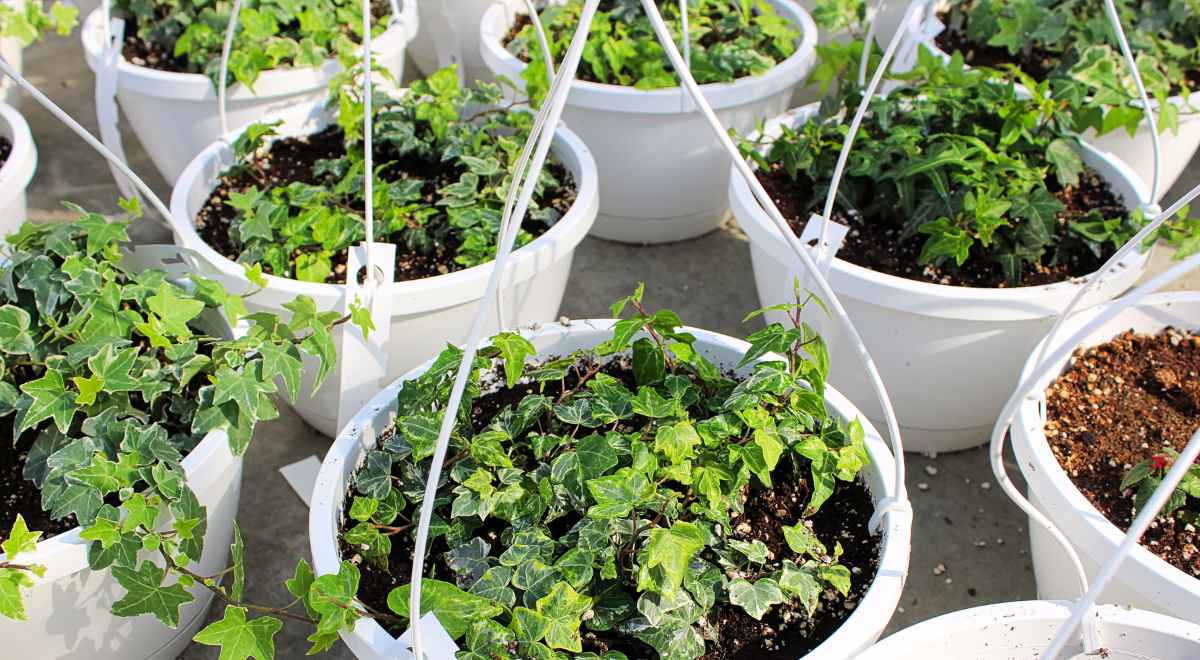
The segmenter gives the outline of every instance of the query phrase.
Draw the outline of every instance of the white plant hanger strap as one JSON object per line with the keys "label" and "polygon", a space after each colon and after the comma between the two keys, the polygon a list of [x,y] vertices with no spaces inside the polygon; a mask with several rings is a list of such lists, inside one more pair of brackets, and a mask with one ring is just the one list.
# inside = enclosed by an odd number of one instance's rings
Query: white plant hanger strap
{"label": "white plant hanger strap", "polygon": [[[1102,311],[1063,341],[1052,345],[1050,336],[1043,340],[1047,347],[1041,359],[1035,362],[1028,377],[1019,384],[1002,409],[992,433],[989,453],[994,475],[1001,488],[1018,507],[1027,514],[1031,522],[1045,530],[1059,545],[1070,560],[1079,581],[1081,595],[1090,593],[1087,574],[1077,553],[1070,542],[1051,520],[1034,506],[1010,480],[1004,462],[1004,452],[1007,434],[1019,408],[1026,399],[1034,396],[1033,391],[1050,373],[1054,366],[1067,359],[1079,344],[1113,318],[1149,295],[1200,265],[1200,254],[1195,254],[1175,264],[1167,270],[1104,307]],[[1149,233],[1175,211],[1200,195],[1200,186],[1196,186],[1164,213],[1142,231]],[[1093,653],[1101,647],[1097,633],[1090,617],[1083,628],[1085,649]],[[1122,250],[1141,241],[1140,232]]]}
{"label": "white plant hanger strap", "polygon": [[[519,181],[525,174],[535,144],[535,140],[527,140],[518,159],[507,194],[498,236],[498,245],[509,232],[513,219],[512,212],[515,207],[520,189]],[[549,80],[553,80],[556,76],[554,60],[548,41],[533,0],[525,0],[526,7],[534,27],[538,35]],[[502,332],[508,328],[505,317],[504,288],[503,284],[496,289],[497,328]],[[543,129],[545,117],[539,113],[531,130],[531,135],[539,133]]]}
{"label": "white plant hanger strap", "polygon": [[[875,364],[840,300],[813,260],[809,252],[791,229],[731,139],[686,66],[653,0],[640,0],[660,42],[687,90],[704,116],[717,139],[729,154],[735,166],[784,239],[799,258],[804,267],[814,278],[818,291],[855,349],[873,387],[882,409],[895,458],[895,494],[879,501],[871,521],[871,530],[878,533],[885,518],[901,517],[911,519],[912,512],[905,484],[905,464],[902,439],[892,404]],[[905,15],[913,15],[920,0],[914,0]]]}
{"label": "white plant hanger strap", "polygon": [[0,56],[0,72],[12,79],[16,84],[99,153],[148,200],[150,204],[161,217],[161,221],[165,223],[170,216],[169,209],[146,183],[120,158],[64,111],[18,73],[14,69],[4,58]]}
{"label": "white plant hanger strap", "polygon": [[[429,530],[437,486],[457,414],[482,336],[485,319],[515,241],[520,222],[516,221],[501,238],[492,272],[472,323],[443,417],[425,488],[415,542],[410,587],[409,621],[419,621],[422,582]],[[524,217],[536,186],[538,174],[544,165],[556,127],[561,119],[571,81],[574,77],[600,0],[585,0],[578,28],[538,116],[543,129],[540,134],[532,132],[527,140],[537,142],[537,147],[513,215],[519,219]],[[415,622],[412,626],[413,655],[419,660],[424,660],[421,625]]]}
{"label": "white plant hanger strap", "polygon": [[1154,158],[1154,162],[1149,203],[1154,204],[1158,198],[1160,186],[1160,174],[1162,158],[1160,139],[1155,114],[1122,25],[1114,0],[1105,0],[1105,9],[1137,91],[1147,123],[1151,133]]}
{"label": "white plant hanger strap", "polygon": [[1142,536],[1156,518],[1200,454],[1200,430],[1197,430],[1147,503],[1138,513],[1118,548],[1102,567],[1086,593],[1071,609],[1070,615],[1041,657],[1046,660],[1056,660],[1102,592],[1114,579],[1119,568],[1139,542]]}
{"label": "white plant hanger strap", "polygon": [[556,76],[554,59],[549,42],[548,35],[542,24],[539,13],[533,0],[524,0],[526,9],[536,33],[538,40],[547,74],[547,81],[552,79]]}
{"label": "white plant hanger strap", "polygon": [[[874,5],[866,4],[865,9],[866,13],[867,29],[863,39],[863,48],[860,59],[857,80],[857,85],[862,88],[866,83],[866,78],[869,65],[870,55],[873,50],[873,42],[877,26],[876,19],[879,15],[883,5],[888,0],[880,0]],[[902,31],[904,26],[900,26]]]}
{"label": "white plant hanger strap", "polygon": [[238,23],[243,0],[234,0],[224,36],[219,69],[217,96],[220,129],[223,137],[228,135],[230,131],[227,118],[227,87],[228,63],[236,30]]}

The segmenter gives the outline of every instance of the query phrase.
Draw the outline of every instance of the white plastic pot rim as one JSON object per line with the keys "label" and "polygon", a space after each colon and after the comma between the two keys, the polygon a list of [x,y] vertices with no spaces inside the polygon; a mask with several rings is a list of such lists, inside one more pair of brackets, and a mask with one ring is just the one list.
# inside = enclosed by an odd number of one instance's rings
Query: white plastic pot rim
{"label": "white plastic pot rim", "polygon": [[[397,396],[404,382],[419,377],[435,362],[431,359],[388,386],[370,401],[341,432],[325,458],[314,486],[309,522],[309,538],[315,572],[320,575],[338,572],[341,561],[337,537],[351,478],[380,433],[395,421]],[[830,638],[806,657],[812,660],[842,660],[853,656],[882,633],[897,605],[907,575],[911,540],[911,511],[891,510],[886,517],[882,532],[879,566],[870,587],[851,615]],[[876,503],[896,493],[894,460],[888,447],[871,423],[843,396],[831,387],[826,387],[825,398],[832,414],[845,419],[859,418],[863,425],[870,459],[868,481],[879,485],[882,492],[871,491]],[[569,325],[547,323],[521,333],[536,344],[541,337],[548,341],[580,331],[597,334],[606,333],[616,321],[610,319],[573,320]],[[353,648],[365,647],[376,650],[384,658],[397,641],[372,619],[360,619],[352,633],[343,635]],[[706,345],[728,348],[741,354],[750,347],[746,342],[701,329],[685,327],[681,331],[694,335],[702,354]],[[779,356],[768,354],[755,361],[760,362]]]}
{"label": "white plastic pot rim", "polygon": [[[590,152],[577,135],[560,125],[556,130],[553,151],[565,165],[569,160],[565,155],[572,155],[578,162],[578,168],[572,171],[577,190],[576,200],[568,211],[551,228],[528,244],[514,251],[502,284],[509,285],[525,281],[533,277],[542,269],[570,252],[586,235],[595,219],[599,204],[599,188],[596,167]],[[194,219],[188,211],[188,196],[193,187],[210,183],[204,177],[214,161],[223,169],[233,162],[231,144],[243,130],[234,132],[206,148],[185,169],[173,191],[170,203],[172,228],[180,244],[195,251],[217,270],[249,287],[244,275],[244,266],[223,256],[202,240],[195,230]],[[387,285],[396,315],[415,315],[476,300],[484,288],[494,263],[489,263],[433,277]],[[268,275],[266,292],[291,298],[300,295],[312,296],[319,304],[333,305],[343,297],[344,285],[305,282]],[[294,106],[286,111],[291,115],[305,115],[327,121],[323,100]],[[263,121],[273,121],[277,116],[266,117]]]}
{"label": "white plastic pot rim", "polygon": [[10,202],[25,191],[36,169],[37,153],[28,124],[17,110],[8,104],[0,103],[0,121],[7,126],[7,131],[0,127],[0,134],[11,133],[12,150],[0,170],[0,208],[6,208]]}
{"label": "white plastic pot rim", "polygon": [[[46,566],[46,574],[40,578],[34,577],[35,583],[48,583],[83,570],[88,566],[87,553],[91,542],[80,538],[81,528],[76,527],[49,539],[38,541],[36,553],[19,555],[18,561],[23,564],[32,564]],[[228,436],[224,430],[215,430],[209,432],[193,450],[184,457],[182,464],[187,476],[188,484],[194,491],[200,492],[211,489],[221,477],[224,471],[213,468],[236,460],[229,446]],[[5,560],[5,555],[0,552],[0,561]]]}
{"label": "white plastic pot rim", "polygon": [[[210,77],[200,74],[161,71],[133,64],[122,58],[118,62],[119,86],[144,95],[179,100],[199,100],[216,102],[217,92]],[[294,94],[299,90],[323,87],[342,67],[336,58],[330,58],[320,68],[279,68],[262,72],[251,89],[239,83],[229,87],[228,100],[263,99]],[[95,72],[103,63],[105,25],[101,9],[95,9],[87,18],[81,30],[81,37],[88,65]],[[386,31],[373,41],[373,51],[378,58],[386,58],[404,49],[410,37],[411,29],[404,20],[393,20]]]}
{"label": "white plastic pot rim", "polygon": [[[911,649],[925,649],[929,640],[951,638],[975,633],[979,647],[955,649],[963,659],[972,657],[973,651],[979,651],[1007,639],[1016,628],[1039,622],[1064,623],[1071,612],[1071,603],[1063,601],[1024,601],[989,605],[948,613],[904,629],[879,642],[867,652],[859,656],[858,660],[893,660],[911,658]],[[1105,604],[1094,609],[1097,625],[1118,624],[1124,627],[1141,629],[1157,635],[1200,643],[1200,628],[1195,623],[1156,613]],[[1114,652],[1136,653],[1147,650],[1122,648],[1120,640],[1113,638],[1110,642]]]}
{"label": "white plastic pot rim", "polygon": [[[1065,358],[1032,388],[1036,394],[1026,397],[1014,421],[1013,445],[1020,453],[1029,452],[1030,459],[1020,463],[1022,472],[1031,485],[1032,492],[1035,481],[1041,488],[1054,491],[1066,501],[1068,508],[1080,514],[1073,517],[1070,526],[1056,519],[1055,524],[1070,536],[1070,527],[1085,527],[1115,548],[1127,535],[1110,522],[1075,486],[1051,450],[1045,435],[1046,390],[1072,362],[1073,358]],[[1200,581],[1177,568],[1140,545],[1131,551],[1130,560],[1147,567],[1163,579],[1177,584],[1190,585],[1190,590],[1200,593]],[[1172,292],[1150,295],[1140,301],[1133,309],[1158,307],[1175,302],[1193,304],[1200,303],[1200,292]],[[1105,304],[1078,313],[1068,320],[1059,334],[1059,339],[1065,339],[1105,311]],[[1032,357],[1040,354],[1045,343],[1044,338],[1032,352],[1022,371],[1021,382],[1025,381],[1038,366]],[[1079,552],[1088,553],[1089,547],[1078,547]],[[1200,318],[1195,322],[1200,328]]]}
{"label": "white plastic pot rim", "polygon": [[[793,87],[811,70],[816,58],[815,49],[818,38],[817,28],[809,14],[792,0],[768,0],[780,14],[799,26],[802,36],[793,54],[762,75],[744,77],[733,82],[702,85],[704,96],[717,111],[749,104]],[[653,90],[639,90],[633,87],[574,80],[568,102],[569,106],[632,114],[684,114],[695,112],[694,102],[682,87]],[[516,16],[512,7],[494,3],[484,14],[480,27],[480,47],[483,58],[495,72],[506,76],[522,90],[524,85],[521,75],[527,64],[504,48],[503,41]]]}
{"label": "white plastic pot rim", "polygon": [[[922,315],[969,320],[1025,320],[1056,316],[1083,283],[1081,278],[1046,285],[1010,288],[977,288],[950,286],[917,281],[878,272],[835,258],[828,277],[839,293],[884,307]],[[747,184],[735,173],[730,182],[731,204],[742,228],[756,245],[768,251],[779,263],[793,263],[795,257],[753,196]],[[1148,197],[1144,183],[1124,162],[1085,143],[1081,143],[1083,159],[1102,163],[1113,171],[1112,182],[1137,193],[1138,201],[1124,200],[1127,207],[1134,208]],[[814,103],[788,112],[767,122],[764,128],[767,137],[777,136],[784,125],[800,126],[817,113],[820,104]],[[1141,271],[1149,257],[1148,251],[1126,260],[1105,281],[1112,282]]]}

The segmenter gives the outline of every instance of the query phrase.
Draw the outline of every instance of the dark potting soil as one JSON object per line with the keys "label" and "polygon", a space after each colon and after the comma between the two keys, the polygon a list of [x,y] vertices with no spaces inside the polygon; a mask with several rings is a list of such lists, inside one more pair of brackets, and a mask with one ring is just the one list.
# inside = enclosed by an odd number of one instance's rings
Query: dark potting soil
{"label": "dark potting soil", "polygon": [[12,415],[0,419],[0,442],[10,443],[0,454],[0,538],[6,538],[18,515],[22,516],[30,530],[43,532],[42,538],[49,538],[74,528],[77,524],[73,516],[63,520],[52,520],[41,504],[41,492],[32,482],[25,479],[22,475],[28,452],[37,438],[37,433],[25,433],[15,446],[11,444],[12,432]]}
{"label": "dark potting soil", "polygon": [[[223,256],[236,261],[240,253],[240,247],[232,235],[232,224],[238,212],[226,203],[232,191],[243,192],[253,186],[263,190],[300,182],[316,185],[322,181],[315,171],[318,160],[344,158],[345,152],[342,129],[334,125],[310,136],[279,139],[255,159],[253,168],[222,178],[196,217],[196,228],[201,238]],[[459,247],[457,242],[437,243],[429,254],[405,249],[403,241],[397,241],[395,282],[416,280],[462,270],[454,259]],[[443,163],[431,163],[415,159],[404,159],[380,171],[380,179],[391,180],[406,177],[424,180],[424,202],[433,203],[436,191],[458,180],[458,172]],[[553,198],[540,200],[565,216],[576,199],[576,189],[570,172],[558,162],[548,161],[546,166],[560,184]],[[328,283],[345,283],[347,253],[335,257]],[[540,223],[530,223],[524,228],[536,237],[548,229]],[[293,260],[302,252],[302,248],[292,255]],[[270,273],[270,267],[264,263],[264,272]]]}
{"label": "dark potting soil", "polygon": [[[1156,335],[1123,333],[1108,343],[1076,353],[1072,364],[1047,390],[1047,422],[1044,430],[1052,451],[1077,488],[1116,526],[1127,531],[1134,516],[1133,493],[1120,491],[1120,484],[1131,467],[1168,447],[1181,452],[1200,424],[1200,335],[1168,329]],[[1200,577],[1200,542],[1196,528],[1179,519],[1177,515],[1157,518],[1141,541],[1142,545],[1189,575]],[[1200,516],[1200,507],[1193,498],[1180,512]]]}
{"label": "dark potting soil", "polygon": [[[837,257],[874,271],[921,282],[974,288],[1006,288],[1010,286],[998,265],[973,251],[970,259],[959,269],[952,264],[920,266],[919,259],[925,239],[921,234],[899,242],[901,210],[895,210],[896,224],[886,225],[876,220],[868,222],[857,212],[850,214],[843,207],[835,210],[833,221],[851,228]],[[1058,215],[1056,229],[1060,247],[1058,260],[1052,263],[1051,249],[1041,263],[1025,262],[1019,286],[1034,286],[1055,283],[1090,274],[1103,264],[1104,259],[1098,258],[1080,241],[1068,233],[1067,218],[1079,218],[1091,210],[1098,210],[1106,219],[1127,216],[1127,210],[1105,181],[1092,169],[1086,167],[1078,186],[1053,192],[1066,208]],[[798,236],[812,213],[801,204],[809,195],[796,195],[797,184],[788,178],[782,168],[758,173],[759,179]]]}
{"label": "dark potting soil", "polygon": [[[855,609],[870,586],[878,566],[882,538],[869,534],[868,523],[875,506],[864,483],[839,483],[837,493],[810,519],[815,533],[832,549],[836,541],[845,550],[840,560],[852,573],[852,588],[847,598],[828,588],[812,618],[800,607],[777,607],[758,622],[738,607],[728,604],[717,611],[713,622],[720,642],[710,642],[702,660],[791,660],[812,650],[830,637]],[[761,540],[777,560],[794,557],[784,538],[782,528],[800,521],[809,496],[807,476],[782,470],[773,489],[766,489],[756,481],[743,493],[744,513],[733,519],[733,538],[746,541]],[[408,533],[392,536],[393,548],[386,570],[362,561],[357,548],[341,541],[345,526],[339,535],[342,557],[359,564],[361,575],[358,597],[367,606],[387,613],[387,595],[395,588],[409,582],[413,541]],[[579,374],[573,371],[562,383],[548,382],[542,391],[529,384],[478,398],[472,412],[480,427],[501,410],[536,392],[555,398],[579,384]],[[583,627],[583,652],[621,651],[631,658],[655,658],[653,649],[639,641],[609,632],[590,631]],[[424,575],[454,582],[454,574],[445,558],[449,548],[442,537],[432,540]],[[476,532],[496,548],[506,523],[493,518]],[[628,364],[611,363],[600,370],[632,386],[636,381]],[[551,523],[553,536],[563,536],[578,520],[569,515]],[[352,498],[347,498],[343,521],[349,521],[348,508]],[[401,627],[384,625],[394,634],[401,634]],[[410,529],[408,521],[398,520],[394,524]],[[763,573],[779,568],[768,564]],[[379,442],[395,431],[389,428]]]}
{"label": "dark potting soil", "polygon": [[[964,61],[969,66],[1003,69],[1008,64],[1014,65],[1037,81],[1045,81],[1059,64],[1059,57],[1039,47],[1011,55],[1006,48],[976,42],[969,39],[964,26],[955,26],[949,12],[943,12],[939,17],[948,27],[935,37],[935,44],[944,52],[952,54],[956,51],[962,53]],[[1188,89],[1194,90],[1200,88],[1200,69],[1191,69],[1184,72],[1185,83]],[[1176,81],[1172,81],[1172,93],[1179,94],[1185,88]]]}
{"label": "dark potting soil", "polygon": [[[178,73],[196,73],[189,67],[187,56],[174,56],[174,45],[168,47],[155,43],[145,41],[138,37],[138,28],[135,16],[125,16],[125,34],[122,52],[123,57],[132,64],[160,71]],[[372,0],[372,15],[378,21],[390,15],[390,6],[386,0]],[[284,25],[280,25],[278,35],[299,34],[299,21]],[[174,10],[166,3],[155,8],[160,18],[164,18]],[[220,50],[216,56],[220,58]]]}
{"label": "dark potting soil", "polygon": [[11,141],[7,137],[0,136],[0,166],[3,166],[7,161],[12,152],[13,146]]}

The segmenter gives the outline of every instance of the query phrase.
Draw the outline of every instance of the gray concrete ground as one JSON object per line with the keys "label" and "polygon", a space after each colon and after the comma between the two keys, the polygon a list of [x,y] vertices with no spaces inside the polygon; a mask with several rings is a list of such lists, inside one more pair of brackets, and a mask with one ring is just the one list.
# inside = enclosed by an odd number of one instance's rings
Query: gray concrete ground
{"label": "gray concrete ground", "polygon": [[[1036,597],[1023,515],[994,487],[985,451],[972,450],[931,459],[909,455],[909,489],[916,510],[910,574],[900,608],[891,622],[892,631],[943,613],[979,605]],[[648,303],[677,310],[689,324],[741,337],[753,330],[740,321],[757,303],[746,238],[732,223],[719,231],[685,243],[653,247],[631,247],[588,238],[579,248],[561,313],[574,318],[606,316],[608,303],[632,290],[638,281],[646,281]],[[322,456],[330,443],[285,408],[280,419],[262,426],[246,460],[240,514],[248,555],[248,599],[265,604],[284,604],[290,600],[282,585],[298,557],[308,557],[307,511],[277,471],[279,467],[311,455]],[[40,162],[29,192],[30,218],[49,221],[70,216],[60,204],[70,200],[93,210],[115,213],[117,192],[104,160],[27,97],[22,107],[38,146]],[[26,50],[25,65],[30,79],[92,132],[96,130],[91,76],[76,40],[52,40]],[[276,639],[278,658],[301,658],[308,647],[302,627],[289,622]],[[126,145],[133,167],[166,197],[168,190],[128,131]],[[1200,167],[1192,166],[1167,198],[1172,199],[1200,181]],[[217,659],[216,649],[193,644],[181,657],[187,660]],[[352,658],[347,648],[338,645],[322,658]],[[163,240],[154,227],[143,227],[140,234],[147,240]],[[1178,288],[1200,289],[1200,277],[1194,276]],[[1154,269],[1161,269],[1167,258],[1159,254]]]}

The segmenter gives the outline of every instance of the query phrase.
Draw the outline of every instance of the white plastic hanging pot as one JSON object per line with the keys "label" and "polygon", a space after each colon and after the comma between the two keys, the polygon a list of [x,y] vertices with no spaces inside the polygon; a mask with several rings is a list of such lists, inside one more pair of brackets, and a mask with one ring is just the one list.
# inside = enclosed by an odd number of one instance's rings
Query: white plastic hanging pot
{"label": "white plastic hanging pot", "polygon": [[[908,628],[890,636],[858,656],[855,660],[918,660],[960,658],[976,660],[1030,660],[1039,657],[1069,616],[1070,603],[1043,601],[1029,601],[984,606],[946,614]],[[1158,614],[1103,605],[1095,610],[1094,625],[1105,653],[1100,656],[1109,660],[1193,660],[1200,656],[1200,627],[1196,623]],[[1082,645],[1068,646],[1059,659],[1084,658]]]}
{"label": "white plastic hanging pot", "polygon": [[0,238],[18,230],[25,220],[27,215],[26,190],[33,176],[37,162],[37,153],[29,127],[19,112],[14,107],[0,102],[0,135],[10,141],[12,149],[8,157],[0,168]]}
{"label": "white plastic hanging pot", "polygon": [[[338,572],[341,560],[337,533],[343,521],[344,502],[355,474],[379,436],[395,419],[397,396],[404,381],[418,377],[432,364],[432,360],[414,369],[382,391],[344,428],[326,456],[314,486],[309,525],[309,537],[315,572],[320,575]],[[805,657],[811,660],[845,660],[877,640],[895,611],[907,572],[911,540],[911,518],[891,514],[885,518],[878,569],[871,585],[849,618],[825,642]],[[841,420],[862,419],[870,461],[863,474],[875,502],[896,494],[893,457],[885,443],[852,403],[832,388],[827,388],[824,399],[832,415]],[[551,323],[521,333],[537,347],[537,360],[561,356],[580,348],[591,347],[611,337],[613,320],[578,320],[566,325]],[[342,632],[342,638],[359,659],[380,660],[393,657],[397,641],[374,620],[361,619],[351,633]],[[696,337],[696,349],[721,369],[733,369],[749,347],[746,342],[704,330],[683,328]]]}
{"label": "white plastic hanging pot", "polygon": [[[729,180],[729,160],[685,90],[680,87],[649,91],[577,80],[571,85],[564,120],[593,149],[600,172],[601,210],[592,235],[628,243],[661,243],[693,238],[718,228],[729,208],[724,192]],[[761,76],[745,77],[732,83],[704,85],[702,90],[724,125],[744,133],[752,130],[757,122],[786,110],[794,87],[806,78],[815,63],[816,27],[808,14],[791,0],[769,0],[779,14],[795,24],[802,33],[794,54]],[[506,50],[503,41],[517,15],[511,8],[495,4],[485,13],[480,28],[480,46],[484,60],[493,74],[505,76],[523,88],[521,74],[527,64]]]}
{"label": "white plastic hanging pot", "polygon": [[[1168,98],[1169,103],[1179,108],[1179,130],[1160,129],[1161,157],[1160,184],[1158,198],[1152,201],[1159,202],[1178,180],[1200,147],[1200,112],[1193,109],[1195,105],[1189,105],[1182,95]],[[1151,181],[1154,173],[1154,151],[1150,128],[1142,121],[1132,137],[1123,127],[1102,135],[1097,135],[1094,129],[1089,129],[1082,135],[1084,139],[1101,151],[1108,152],[1125,163],[1144,181]],[[948,57],[936,44],[931,37],[921,43],[937,56]],[[1152,100],[1151,105],[1157,113],[1158,103]]]}
{"label": "white plastic hanging pot", "polygon": [[[451,3],[443,0],[416,0],[420,19],[420,28],[409,47],[409,53],[421,74],[428,75],[452,62],[457,62],[462,69],[466,82],[470,83],[477,80],[489,81],[493,79],[480,54],[479,39],[479,26],[481,18],[489,7],[500,0],[457,0]],[[520,0],[502,0],[513,8],[521,6]]]}
{"label": "white plastic hanging pot", "polygon": [[[1014,452],[1027,482],[1029,499],[1061,530],[1076,549],[1089,576],[1094,576],[1099,566],[1113,553],[1125,535],[1079,492],[1052,453],[1045,436],[1044,391],[1068,364],[1064,360],[1035,389],[1039,396],[1025,400],[1010,431]],[[1170,614],[1200,622],[1200,580],[1189,576],[1139,545],[1126,559],[1115,579],[1103,594],[1102,601]],[[1126,330],[1154,334],[1169,326],[1196,331],[1200,330],[1200,292],[1158,294],[1150,296],[1105,324],[1085,341],[1086,346],[1105,343]],[[1040,597],[1056,599],[1078,596],[1078,584],[1073,568],[1058,546],[1040,526],[1030,525],[1033,562]],[[1067,321],[1059,337],[1069,336],[1102,311],[1104,307],[1096,307]],[[1022,379],[1030,375],[1043,346],[1039,345],[1022,372]]]}
{"label": "white plastic hanging pot", "polygon": [[[93,571],[88,567],[87,550],[90,543],[81,539],[78,527],[40,543],[35,554],[19,556],[19,562],[46,566],[47,571],[24,595],[29,621],[17,621],[0,617],[0,639],[4,639],[3,657],[30,659],[86,658],[93,660],[175,660],[205,622],[213,594],[201,586],[191,589],[197,600],[180,608],[180,624],[175,630],[165,626],[156,618],[148,615],[126,618],[113,615],[110,607],[127,592],[107,570]],[[238,510],[243,459],[232,454],[225,431],[212,431],[182,461],[189,485],[208,514],[203,556],[189,567],[200,575],[217,575],[226,568],[233,522]]]}
{"label": "white plastic hanging pot", "polygon": [[[559,126],[553,145],[553,156],[571,173],[578,191],[574,204],[552,228],[514,253],[501,283],[507,323],[523,325],[556,319],[570,270],[573,253],[595,221],[598,205],[597,169],[588,149],[576,135]],[[493,267],[490,263],[447,274],[388,285],[386,290],[392,297],[392,314],[388,355],[387,383],[442,350],[448,342],[462,342]],[[171,197],[171,221],[177,244],[195,250],[202,258],[226,275],[250,287],[243,274],[244,267],[215,252],[195,231],[195,217],[217,185],[221,173],[235,162],[230,141],[213,142],[185,169]],[[312,297],[321,311],[341,311],[346,286],[311,283],[269,276],[268,288],[246,300],[251,311],[266,310],[286,318],[291,315],[281,306],[301,294]],[[301,395],[294,409],[312,426],[331,438],[337,433],[338,392],[327,384],[315,397],[308,396],[315,369],[305,369]],[[331,123],[322,101],[311,101],[267,117],[285,121],[278,131],[282,136],[311,134]],[[489,327],[495,330],[494,316]]]}
{"label": "white plastic hanging pot", "polygon": [[[201,74],[166,72],[133,64],[121,58],[117,65],[117,96],[121,109],[139,140],[166,181],[173,184],[193,158],[221,135],[216,88],[210,78]],[[230,130],[236,130],[298,104],[325,99],[331,78],[342,69],[336,59],[330,59],[321,68],[281,68],[262,72],[252,90],[239,83],[229,87],[227,103]],[[386,32],[372,42],[375,59],[399,80],[403,77],[406,46],[415,28],[405,16],[395,18]],[[99,76],[104,74],[105,26],[102,11],[97,9],[89,15],[83,26],[81,37],[88,66]]]}
{"label": "white plastic hanging pot", "polygon": [[[1078,281],[1009,289],[956,287],[919,282],[873,271],[835,258],[827,278],[847,309],[886,382],[903,431],[905,450],[916,452],[947,452],[985,444],[1000,408],[1017,383],[1021,363],[1081,285]],[[765,306],[794,300],[793,278],[804,280],[798,260],[740,178],[734,177],[728,192],[735,217],[750,239],[752,260],[760,302]],[[1081,154],[1086,165],[1095,169],[1130,209],[1146,198],[1142,181],[1119,160],[1084,143]],[[833,372],[829,381],[853,400],[862,402],[864,414],[877,423],[882,414],[874,401],[869,381],[861,370],[845,369]],[[1086,307],[1114,298],[1135,283],[1145,269],[1148,253],[1129,260],[1085,299]],[[815,323],[829,341],[833,364],[853,364],[855,352],[829,327],[827,319],[814,317]],[[800,126],[818,111],[814,104],[790,112],[766,124],[767,135],[777,135],[783,125]],[[779,313],[768,313],[768,322],[784,320]]]}

